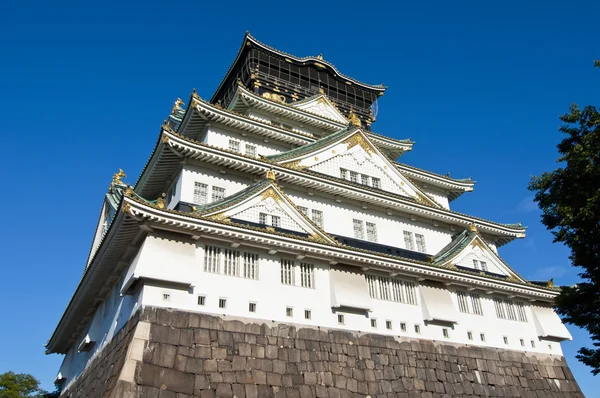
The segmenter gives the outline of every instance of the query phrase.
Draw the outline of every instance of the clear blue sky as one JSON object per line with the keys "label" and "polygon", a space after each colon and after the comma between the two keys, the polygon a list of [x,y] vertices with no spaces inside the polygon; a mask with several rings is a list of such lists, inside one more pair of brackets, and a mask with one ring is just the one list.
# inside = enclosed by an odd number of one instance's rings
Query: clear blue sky
{"label": "clear blue sky", "polygon": [[[63,358],[44,355],[44,344],[50,336],[82,274],[102,200],[114,172],[122,167],[134,182],[158,138],[159,126],[178,96],[186,100],[194,86],[203,98],[209,98],[229,67],[247,29],[262,42],[299,56],[320,54],[345,74],[372,84],[384,83],[390,87],[380,101],[379,119],[372,128],[383,135],[416,140],[415,149],[401,160],[432,171],[477,179],[475,190],[452,203],[455,210],[502,222],[522,221],[529,226],[527,238],[502,247],[501,256],[527,279],[555,279],[560,285],[577,283],[577,271],[570,267],[567,249],[552,243],[552,237],[542,226],[530,192],[526,189],[530,176],[556,167],[559,119],[572,103],[600,105],[600,71],[591,66],[600,56],[599,1],[508,1],[496,2],[341,2],[275,2],[260,6],[258,2],[114,2],[2,2],[0,32],[0,111],[4,148],[0,161],[4,184],[0,258],[3,302],[0,306],[0,371],[32,372],[48,390]],[[575,341],[563,344],[567,358],[587,397],[599,396],[593,388],[600,380],[574,358],[578,346],[589,343],[585,333],[570,327]]]}

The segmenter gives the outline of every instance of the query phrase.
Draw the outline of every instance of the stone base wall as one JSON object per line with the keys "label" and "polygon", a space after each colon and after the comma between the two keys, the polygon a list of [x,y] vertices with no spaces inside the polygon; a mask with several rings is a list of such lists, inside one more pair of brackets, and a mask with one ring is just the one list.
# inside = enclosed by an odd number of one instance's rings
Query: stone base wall
{"label": "stone base wall", "polygon": [[336,398],[345,397],[425,397],[434,398],[496,396],[501,397],[584,397],[563,357],[466,346],[459,346],[423,340],[412,340],[372,334],[365,334],[279,324],[260,324],[253,320],[236,320],[194,313],[147,307],[134,317],[92,363],[80,378],[63,393],[62,397],[143,397],[154,398],[223,397],[232,398],[283,397],[303,398],[312,397]]}

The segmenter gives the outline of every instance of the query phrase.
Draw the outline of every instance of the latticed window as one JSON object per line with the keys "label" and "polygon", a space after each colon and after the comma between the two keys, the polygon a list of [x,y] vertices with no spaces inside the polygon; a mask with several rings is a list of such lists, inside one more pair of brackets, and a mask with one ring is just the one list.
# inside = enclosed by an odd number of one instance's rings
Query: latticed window
{"label": "latticed window", "polygon": [[297,206],[300,211],[301,212],[306,216],[308,217],[309,215],[309,209],[306,207],[301,206]]}
{"label": "latticed window", "polygon": [[274,227],[280,227],[281,225],[281,218],[280,216],[272,215],[271,218],[271,225]]}
{"label": "latticed window", "polygon": [[464,291],[457,291],[457,297],[459,309],[460,312],[474,314],[479,315],[483,315],[482,311],[480,295],[472,293],[468,293]]}
{"label": "latticed window", "polygon": [[414,250],[414,244],[413,237],[413,233],[409,231],[403,231],[405,246],[406,249],[410,250]]}
{"label": "latticed window", "polygon": [[237,276],[238,274],[239,262],[239,258],[240,252],[235,250],[228,249],[224,249],[223,274],[233,276]]}
{"label": "latticed window", "polygon": [[516,307],[517,311],[517,317],[519,321],[523,322],[527,322],[527,318],[525,308],[525,306],[523,302],[515,302]]}
{"label": "latticed window", "polygon": [[358,239],[364,239],[363,221],[361,220],[354,219],[353,222],[354,237]]}
{"label": "latticed window", "polygon": [[417,251],[424,253],[426,252],[425,239],[424,235],[420,234],[415,234],[416,245]]}
{"label": "latticed window", "polygon": [[480,260],[473,259],[474,268],[478,270],[487,271],[488,271],[487,263],[483,261],[478,261]]}
{"label": "latticed window", "polygon": [[209,246],[205,246],[204,270],[205,272],[219,273],[220,267],[220,255],[221,249],[217,247],[213,246]]}
{"label": "latticed window", "polygon": [[350,171],[350,180],[351,182],[358,183],[358,173],[353,171]]}
{"label": "latticed window", "polygon": [[379,178],[373,177],[371,179],[373,188],[380,189],[381,189],[381,180]]}
{"label": "latticed window", "polygon": [[243,270],[242,277],[250,279],[258,279],[258,255],[256,254],[249,253],[243,252]]}
{"label": "latticed window", "polygon": [[240,152],[240,142],[236,140],[230,139],[229,140],[229,150],[235,152]]}
{"label": "latticed window", "polygon": [[506,312],[504,306],[503,300],[502,299],[494,298],[494,304],[496,312],[497,318],[503,319],[507,319]]}
{"label": "latticed window", "polygon": [[323,212],[319,210],[313,209],[312,212],[312,221],[317,225],[322,228],[323,226]]}
{"label": "latticed window", "polygon": [[213,186],[212,189],[212,202],[219,201],[225,198],[225,188]]}
{"label": "latticed window", "polygon": [[509,320],[517,320],[516,315],[514,303],[513,304],[512,300],[504,300],[505,306],[507,311],[506,312]]}
{"label": "latticed window", "polygon": [[369,179],[370,179],[368,175],[366,175],[362,174],[361,177],[361,183],[364,185],[369,185]]}
{"label": "latticed window", "polygon": [[206,204],[208,200],[208,185],[203,183],[197,182],[195,182],[194,187],[193,199],[195,204]]}
{"label": "latticed window", "polygon": [[516,320],[523,322],[527,322],[527,319],[525,311],[525,305],[521,302],[515,302],[511,300],[506,299],[494,298],[494,303],[496,311],[497,317],[501,319]]}
{"label": "latticed window", "polygon": [[377,242],[377,236],[376,223],[366,222],[367,241],[368,240],[373,242]]}
{"label": "latticed window", "polygon": [[302,263],[301,262],[300,267],[301,286],[310,288],[314,287],[313,283],[313,279],[314,267],[312,264]]}
{"label": "latticed window", "polygon": [[256,157],[257,153],[256,150],[256,146],[248,144],[246,144],[245,147],[245,152],[246,156],[252,157]]}
{"label": "latticed window", "polygon": [[416,293],[416,285],[412,282],[380,276],[370,275],[365,275],[370,297],[373,298],[415,305],[417,304]]}
{"label": "latticed window", "polygon": [[265,213],[259,213],[259,223],[262,224],[267,224],[267,214]]}
{"label": "latticed window", "polygon": [[281,282],[282,284],[293,285],[294,283],[293,279],[294,273],[294,262],[290,260],[281,259],[280,261],[281,269]]}
{"label": "latticed window", "polygon": [[348,178],[348,170],[344,169],[345,168],[340,168],[340,178],[347,180]]}

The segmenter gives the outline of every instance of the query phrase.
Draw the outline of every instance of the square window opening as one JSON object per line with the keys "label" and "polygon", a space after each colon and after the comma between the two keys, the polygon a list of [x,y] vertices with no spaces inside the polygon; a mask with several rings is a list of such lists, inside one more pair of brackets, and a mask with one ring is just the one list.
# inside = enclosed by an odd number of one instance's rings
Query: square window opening
{"label": "square window opening", "polygon": [[289,317],[293,317],[293,308],[291,307],[286,307],[286,316]]}
{"label": "square window opening", "polygon": [[206,297],[204,296],[198,296],[198,300],[197,301],[198,305],[203,306],[204,306],[206,301]]}
{"label": "square window opening", "polygon": [[255,313],[256,311],[256,303],[251,303],[253,302],[249,303],[249,312]]}
{"label": "square window opening", "polygon": [[228,300],[224,298],[220,298],[219,301],[219,308],[225,309],[226,307],[227,301]]}

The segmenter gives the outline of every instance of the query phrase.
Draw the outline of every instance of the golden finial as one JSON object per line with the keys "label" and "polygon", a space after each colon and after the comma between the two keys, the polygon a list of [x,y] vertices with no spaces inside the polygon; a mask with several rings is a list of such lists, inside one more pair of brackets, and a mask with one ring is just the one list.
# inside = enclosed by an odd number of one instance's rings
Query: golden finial
{"label": "golden finial", "polygon": [[317,57],[318,58],[316,59],[323,60],[323,57],[321,52]]}
{"label": "golden finial", "polygon": [[266,173],[266,178],[270,180],[275,181],[276,177],[276,175],[274,171],[272,170],[268,170]]}
{"label": "golden finial", "polygon": [[156,206],[161,209],[164,209],[166,206],[166,194],[164,193],[162,193],[161,197],[159,197],[156,201]]}
{"label": "golden finial", "polygon": [[125,178],[127,177],[125,173],[124,173],[122,169],[119,169],[119,172],[114,174],[113,176],[112,185],[117,184],[123,184],[121,178]]}
{"label": "golden finial", "polygon": [[474,223],[470,223],[468,227],[470,232],[477,232],[477,228],[475,224]]}
{"label": "golden finial", "polygon": [[192,97],[196,99],[200,99],[200,98],[195,88],[193,88],[192,93]]}
{"label": "golden finial", "polygon": [[179,98],[177,98],[172,109],[171,114],[175,114],[177,111],[182,109],[181,106],[182,105],[184,105],[184,102]]}
{"label": "golden finial", "polygon": [[122,211],[127,214],[131,214],[131,206],[128,202],[124,203],[122,207]]}
{"label": "golden finial", "polygon": [[132,196],[134,193],[133,189],[128,183],[127,186],[125,193],[126,196]]}
{"label": "golden finial", "polygon": [[321,94],[325,94],[325,92],[323,88],[321,87],[320,86],[318,92]]}
{"label": "golden finial", "polygon": [[360,119],[353,111],[351,109],[348,115],[348,120],[349,120],[351,125],[353,125],[357,127],[362,127],[362,124]]}
{"label": "golden finial", "polygon": [[549,288],[553,288],[554,285],[553,281],[554,279],[553,278],[551,279],[547,282],[547,287]]}

